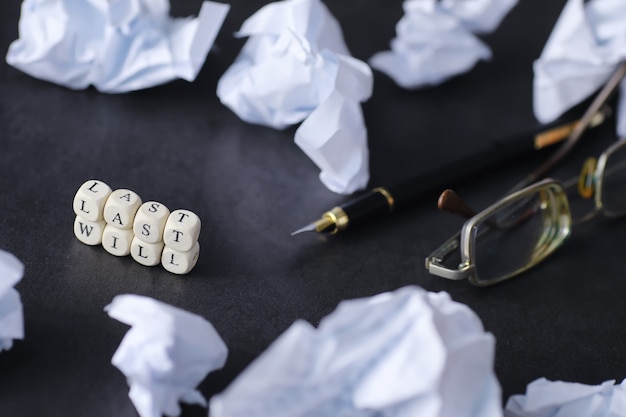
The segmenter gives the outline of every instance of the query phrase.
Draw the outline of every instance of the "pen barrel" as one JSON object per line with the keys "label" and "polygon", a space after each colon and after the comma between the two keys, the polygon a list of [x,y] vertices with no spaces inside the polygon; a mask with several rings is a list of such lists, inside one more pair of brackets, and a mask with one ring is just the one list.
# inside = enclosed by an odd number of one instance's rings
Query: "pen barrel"
{"label": "pen barrel", "polygon": [[340,206],[344,211],[348,217],[348,227],[362,224],[379,219],[389,214],[393,207],[393,199],[390,200],[390,195],[384,190],[378,189],[374,189],[359,197],[352,201],[348,204]]}
{"label": "pen barrel", "polygon": [[502,140],[493,140],[488,147],[477,151],[467,156],[414,177],[388,187],[389,192],[394,198],[396,208],[402,209],[418,203],[430,201],[435,205],[439,196],[445,189],[463,184],[479,175],[504,165],[514,159],[531,153],[534,149],[528,135],[524,135],[517,138]]}

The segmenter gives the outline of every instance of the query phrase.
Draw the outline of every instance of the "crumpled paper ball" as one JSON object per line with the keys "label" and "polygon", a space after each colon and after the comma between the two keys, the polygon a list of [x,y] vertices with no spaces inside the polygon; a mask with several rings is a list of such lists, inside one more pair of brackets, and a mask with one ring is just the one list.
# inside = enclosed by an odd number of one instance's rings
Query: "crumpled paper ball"
{"label": "crumpled paper ball", "polygon": [[[534,62],[533,105],[536,118],[543,123],[551,122],[575,105],[583,101],[600,88],[626,59],[626,3],[622,0],[569,0],[562,11],[538,60]],[[626,105],[624,101],[626,82],[622,81],[619,107],[617,112],[618,134],[622,136],[626,135]]]}
{"label": "crumpled paper ball", "polygon": [[493,32],[500,24],[504,18],[517,3],[517,0],[441,0],[440,3],[443,9],[460,20],[464,24],[462,25],[473,33],[482,34],[487,34]]}
{"label": "crumpled paper ball", "polygon": [[530,383],[527,388],[525,395],[516,395],[509,398],[504,414],[507,417],[626,417],[626,379],[616,386],[614,380],[606,381],[599,385],[588,385],[577,383],[558,381],[550,381],[544,378],[540,378]]}
{"label": "crumpled paper ball", "polygon": [[268,4],[260,9],[246,20],[236,36],[249,37],[236,60],[220,78],[217,88],[217,94],[221,101],[242,119],[248,122],[282,129],[302,121],[334,90],[337,71],[336,54],[349,55],[339,23],[320,0],[287,0]]}
{"label": "crumpled paper ball", "polygon": [[24,339],[23,309],[19,293],[13,287],[22,279],[24,272],[24,265],[15,256],[8,252],[0,250],[0,352],[11,348],[15,339]]}
{"label": "crumpled paper ball", "polygon": [[131,326],[112,358],[112,362],[127,378],[130,388],[129,396],[141,417],[179,416],[180,410],[179,401],[206,406],[206,400],[195,388],[211,371],[222,368],[225,363],[228,352],[227,347],[211,323],[200,316],[144,296],[130,295],[118,295],[105,309],[111,317]]}
{"label": "crumpled paper ball", "polygon": [[435,0],[406,0],[403,4],[404,14],[396,26],[396,36],[391,42],[391,50],[376,53],[368,60],[371,66],[392,78],[400,87],[411,89],[440,84],[452,77],[470,70],[479,60],[487,60],[491,58],[491,52],[488,46],[475,36],[474,33],[488,33],[496,29],[500,22],[515,4],[517,0],[445,0],[440,2]]}
{"label": "crumpled paper ball", "polygon": [[210,417],[311,417],[315,416],[388,417],[441,417],[445,416],[490,417],[502,416],[499,384],[493,372],[495,338],[485,332],[479,318],[465,305],[452,301],[447,293],[431,293],[417,287],[407,287],[372,297],[341,302],[336,310],[322,320],[317,329],[303,321],[297,321],[246,369],[233,382],[224,392],[213,397],[210,402]]}
{"label": "crumpled paper ball", "polygon": [[[373,86],[371,72],[367,64],[348,56],[337,56],[338,69],[333,91],[316,109],[312,111],[296,131],[294,141],[303,151],[321,170],[319,177],[322,183],[330,190],[337,193],[348,194],[366,187],[369,180],[369,157],[366,125],[360,104],[361,101],[365,101],[371,94]],[[354,85],[368,87],[363,89]]]}
{"label": "crumpled paper ball", "polygon": [[369,179],[369,152],[367,144],[367,132],[360,104],[371,96],[373,88],[373,76],[368,64],[351,57],[345,44],[339,23],[320,0],[286,0],[267,4],[246,20],[237,35],[249,37],[236,60],[220,78],[217,88],[217,94],[221,101],[244,121],[280,129],[302,122],[295,136],[296,144],[321,168],[320,179],[331,191],[342,194],[350,194],[365,187]]}
{"label": "crumpled paper ball", "polygon": [[169,16],[169,0],[23,0],[19,25],[19,38],[10,45],[6,59],[9,64],[33,77],[59,84],[72,89],[85,89],[91,84],[100,91],[108,93],[120,93],[147,88],[179,78],[192,82],[201,68],[229,9],[228,5],[206,1],[202,5],[198,18],[184,18],[174,19]]}

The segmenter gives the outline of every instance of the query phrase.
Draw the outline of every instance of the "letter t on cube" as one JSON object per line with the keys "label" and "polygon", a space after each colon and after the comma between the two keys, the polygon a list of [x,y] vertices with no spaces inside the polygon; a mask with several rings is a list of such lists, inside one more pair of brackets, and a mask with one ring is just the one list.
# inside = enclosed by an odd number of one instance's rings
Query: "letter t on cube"
{"label": "letter t on cube", "polygon": [[179,252],[186,252],[192,249],[198,240],[201,227],[201,222],[198,216],[194,213],[188,210],[179,209],[172,212],[168,218],[165,226],[164,237],[164,241],[165,245]]}

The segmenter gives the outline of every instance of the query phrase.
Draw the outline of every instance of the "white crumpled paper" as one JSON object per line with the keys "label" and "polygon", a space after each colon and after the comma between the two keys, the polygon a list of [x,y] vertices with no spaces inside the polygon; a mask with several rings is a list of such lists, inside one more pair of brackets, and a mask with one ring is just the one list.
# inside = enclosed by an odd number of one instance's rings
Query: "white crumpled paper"
{"label": "white crumpled paper", "polygon": [[447,293],[430,293],[418,287],[406,287],[369,298],[344,301],[315,328],[303,321],[297,321],[260,356],[222,393],[213,397],[210,402],[210,417],[301,417],[334,416],[367,417],[441,417],[446,416],[489,417],[502,416],[499,385],[493,371],[495,338],[485,331],[478,317],[465,305],[452,301]]}
{"label": "white crumpled paper", "polygon": [[9,64],[34,77],[75,89],[83,89],[91,85],[103,92],[118,93],[147,88],[179,78],[192,82],[201,68],[229,9],[229,5],[204,1],[197,18],[182,18],[174,19],[169,16],[169,1],[164,0],[23,0],[19,25],[19,38],[10,45],[6,59]]}
{"label": "white crumpled paper", "polygon": [[456,75],[469,71],[480,60],[487,60],[491,58],[491,50],[472,33],[489,33],[495,29],[518,0],[444,0],[440,2],[433,0],[407,0],[403,3],[404,15],[396,26],[396,37],[391,42],[391,50],[379,52],[372,56],[369,61],[370,65],[391,77],[399,86],[410,89],[439,84]]}
{"label": "white crumpled paper", "polygon": [[[368,65],[350,56],[338,22],[320,0],[287,0],[267,4],[245,21],[237,35],[249,37],[236,60],[220,79],[217,88],[217,94],[221,101],[244,121],[280,129],[305,121],[296,134],[296,142],[321,170],[320,179],[331,190],[338,193],[349,194],[366,186],[369,179],[369,155],[367,145],[367,132],[359,103],[368,99],[372,95],[373,77]],[[325,115],[333,115],[328,120]]]}
{"label": "white crumpled paper", "polygon": [[459,19],[467,29],[474,33],[491,33],[499,26],[501,22],[513,7],[517,4],[517,0],[441,0],[442,9]]}
{"label": "white crumpled paper", "polygon": [[130,295],[119,295],[105,309],[111,317],[131,326],[114,355],[111,363],[126,375],[130,388],[129,396],[141,417],[179,416],[180,411],[179,401],[207,406],[206,400],[195,388],[206,376],[209,372],[223,367],[228,353],[226,346],[210,322],[197,315],[144,296]]}
{"label": "white crumpled paper", "polygon": [[[605,83],[626,58],[626,2],[622,0],[591,0],[586,3],[582,0],[568,0],[539,58],[534,64],[533,104],[535,115],[540,122],[546,123],[554,120],[570,108],[579,103],[591,95]],[[622,81],[621,88],[622,92],[618,112],[618,134],[626,136],[626,106],[623,93],[626,89],[626,83]]]}
{"label": "white crumpled paper", "polygon": [[0,352],[3,350],[8,350],[12,347],[14,339],[24,339],[23,308],[19,294],[13,287],[22,279],[24,271],[24,266],[15,256],[8,252],[0,250]]}
{"label": "white crumpled paper", "polygon": [[530,383],[527,388],[526,395],[516,395],[509,398],[504,414],[507,417],[626,417],[626,380],[616,386],[614,380],[606,381],[599,385],[588,385],[559,381],[550,381],[544,378],[540,378]]}

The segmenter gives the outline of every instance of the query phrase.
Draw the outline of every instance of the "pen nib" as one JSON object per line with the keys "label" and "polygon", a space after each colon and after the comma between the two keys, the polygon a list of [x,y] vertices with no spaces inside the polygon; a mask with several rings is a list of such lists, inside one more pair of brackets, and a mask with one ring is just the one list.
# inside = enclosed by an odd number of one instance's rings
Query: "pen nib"
{"label": "pen nib", "polygon": [[316,232],[321,233],[332,234],[336,232],[336,224],[334,219],[331,216],[325,215],[319,219],[291,233],[291,236],[306,232]]}
{"label": "pen nib", "polygon": [[315,223],[311,223],[291,233],[291,236],[297,235],[306,232],[315,232],[316,230],[316,225]]}

